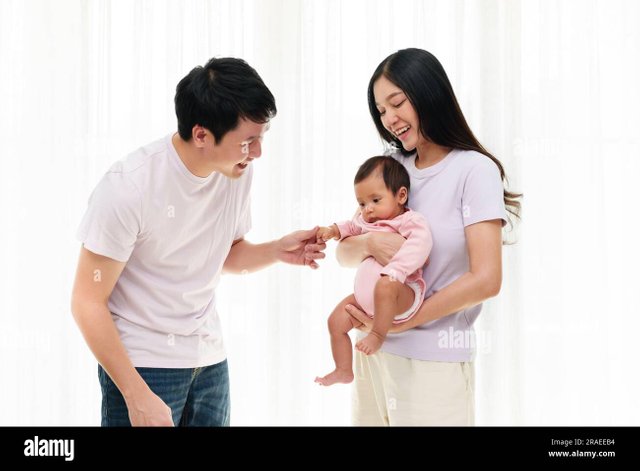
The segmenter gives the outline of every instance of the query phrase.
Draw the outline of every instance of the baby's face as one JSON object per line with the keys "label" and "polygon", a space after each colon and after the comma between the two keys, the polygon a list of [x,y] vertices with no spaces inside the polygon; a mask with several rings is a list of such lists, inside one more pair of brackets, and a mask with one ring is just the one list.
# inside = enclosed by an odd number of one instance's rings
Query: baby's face
{"label": "baby's face", "polygon": [[402,188],[396,196],[386,187],[382,176],[380,172],[376,171],[355,185],[355,192],[362,216],[365,221],[370,223],[380,220],[386,220],[394,218],[403,212],[404,205]]}

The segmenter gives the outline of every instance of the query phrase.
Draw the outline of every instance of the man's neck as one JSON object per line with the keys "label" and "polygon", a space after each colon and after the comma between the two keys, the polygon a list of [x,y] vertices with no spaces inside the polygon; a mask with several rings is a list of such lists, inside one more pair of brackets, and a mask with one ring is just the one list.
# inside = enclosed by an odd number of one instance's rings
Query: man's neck
{"label": "man's neck", "polygon": [[183,140],[177,132],[172,137],[172,143],[179,157],[187,169],[194,175],[201,178],[206,178],[215,170],[202,162],[202,156],[198,149],[193,146],[188,142]]}

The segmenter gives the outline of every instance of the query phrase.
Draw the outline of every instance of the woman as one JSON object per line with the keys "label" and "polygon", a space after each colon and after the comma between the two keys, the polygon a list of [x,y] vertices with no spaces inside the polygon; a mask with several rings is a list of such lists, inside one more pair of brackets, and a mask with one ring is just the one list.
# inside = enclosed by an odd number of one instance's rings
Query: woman
{"label": "woman", "polygon": [[[353,403],[353,424],[358,425],[474,425],[473,324],[481,311],[481,302],[498,294],[501,283],[502,226],[508,221],[507,211],[518,217],[521,195],[505,191],[503,183],[506,178],[502,165],[476,139],[465,120],[445,71],[439,61],[429,52],[418,49],[405,49],[390,55],[376,69],[369,83],[368,98],[371,115],[382,139],[400,150],[392,155],[406,167],[411,177],[410,208],[424,214],[431,228],[434,246],[423,274],[427,287],[426,298],[420,310],[409,322],[394,327],[379,352],[369,357],[356,351]],[[385,266],[404,240],[396,234],[371,233],[346,239],[338,246],[338,259],[342,265],[355,266],[366,257],[372,256]],[[352,305],[344,305],[348,312],[367,327],[371,325],[370,319]]]}

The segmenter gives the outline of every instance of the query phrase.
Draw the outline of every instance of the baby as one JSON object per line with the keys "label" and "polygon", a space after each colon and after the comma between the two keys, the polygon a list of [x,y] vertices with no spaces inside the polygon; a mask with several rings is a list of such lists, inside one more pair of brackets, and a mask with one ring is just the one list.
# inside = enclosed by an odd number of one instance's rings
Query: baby
{"label": "baby", "polygon": [[353,293],[340,303],[332,313],[329,319],[332,352],[336,367],[334,371],[315,380],[319,384],[327,386],[337,383],[350,383],[353,379],[351,342],[347,332],[362,325],[343,308],[347,304],[355,305],[373,319],[373,328],[365,338],[356,343],[356,349],[370,356],[379,350],[392,324],[405,322],[415,315],[423,301],[427,285],[422,278],[422,269],[432,248],[432,238],[427,222],[421,214],[407,208],[410,179],[404,166],[391,157],[377,156],[369,159],[362,164],[354,179],[356,197],[360,207],[360,213],[354,220],[335,224],[329,227],[320,227],[317,232],[317,240],[339,239],[376,231],[400,233],[406,240],[399,250],[386,266],[381,265],[371,256],[362,261],[356,274]]}

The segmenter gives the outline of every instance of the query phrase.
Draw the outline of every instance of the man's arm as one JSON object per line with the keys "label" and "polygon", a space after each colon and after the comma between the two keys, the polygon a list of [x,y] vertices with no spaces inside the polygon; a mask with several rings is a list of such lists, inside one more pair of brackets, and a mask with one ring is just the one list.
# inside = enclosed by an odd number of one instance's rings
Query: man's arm
{"label": "man's arm", "polygon": [[173,426],[170,408],[156,395],[152,392],[133,366],[121,341],[108,307],[108,299],[126,263],[96,254],[82,247],[79,259],[72,297],[71,308],[75,320],[93,354],[120,390],[127,404],[132,425],[150,426],[154,425],[165,426]]}
{"label": "man's arm", "polygon": [[268,242],[260,244],[253,244],[241,238],[234,241],[230,251],[223,265],[223,273],[230,274],[237,274],[248,273],[260,270],[269,266],[277,261],[275,253],[275,241]]}
{"label": "man's arm", "polygon": [[316,243],[316,234],[318,227],[309,230],[296,231],[277,240],[260,244],[253,244],[241,238],[234,241],[230,251],[223,266],[223,273],[231,273],[235,274],[250,273],[264,268],[278,261],[291,264],[308,266],[313,269],[319,268],[315,260],[322,259],[326,255],[322,252],[327,246],[321,242]]}

